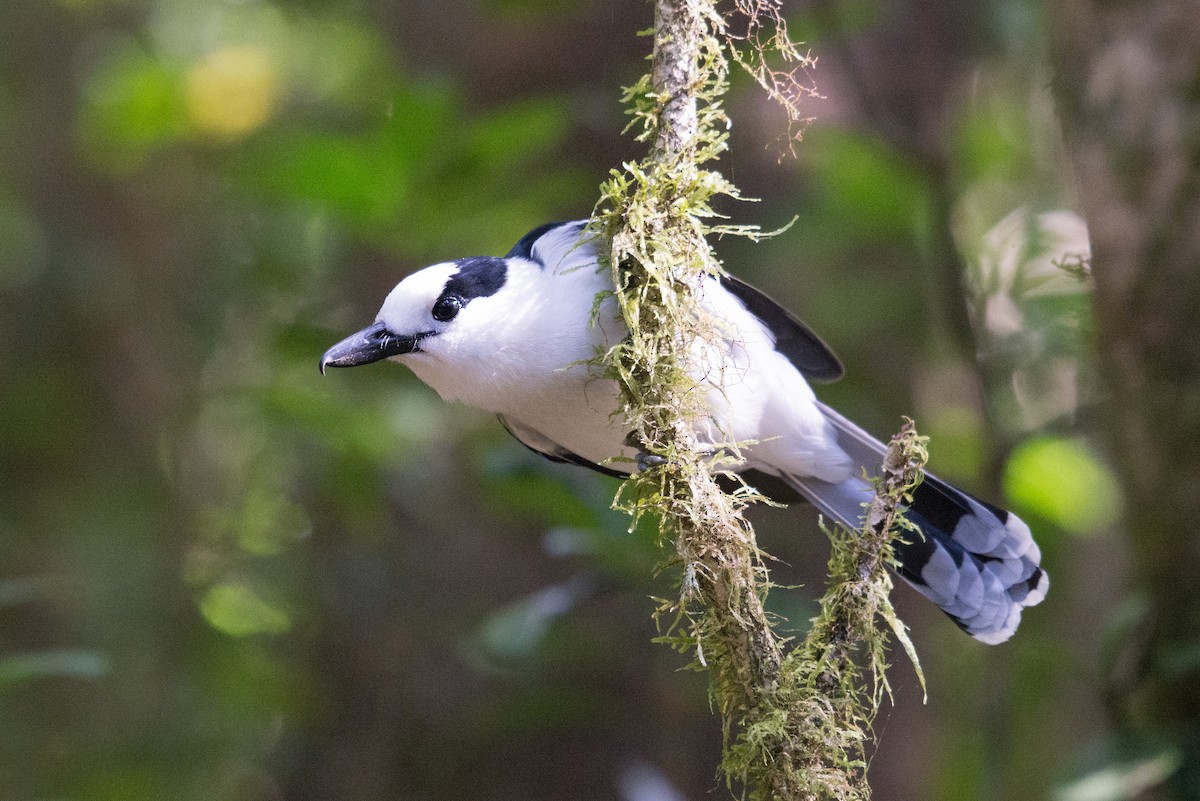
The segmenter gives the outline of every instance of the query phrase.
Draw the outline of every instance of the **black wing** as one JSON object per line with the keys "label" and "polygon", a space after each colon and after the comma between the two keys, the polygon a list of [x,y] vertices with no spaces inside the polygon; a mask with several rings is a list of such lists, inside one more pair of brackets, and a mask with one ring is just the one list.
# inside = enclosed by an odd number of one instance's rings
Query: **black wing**
{"label": "black wing", "polygon": [[724,275],[719,278],[720,283],[744,304],[746,308],[763,322],[775,338],[776,349],[788,358],[807,380],[834,381],[844,376],[844,367],[828,345],[810,329],[787,310],[767,295],[734,276]]}
{"label": "black wing", "polygon": [[565,449],[540,433],[516,421],[497,415],[497,419],[509,434],[530,450],[552,461],[585,467],[612,477],[625,478],[629,474],[593,462]]}

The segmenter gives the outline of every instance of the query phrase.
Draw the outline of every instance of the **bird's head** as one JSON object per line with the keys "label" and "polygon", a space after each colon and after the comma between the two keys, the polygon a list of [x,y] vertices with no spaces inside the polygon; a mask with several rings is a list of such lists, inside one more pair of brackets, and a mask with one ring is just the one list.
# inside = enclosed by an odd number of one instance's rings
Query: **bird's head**
{"label": "bird's head", "polygon": [[413,354],[444,355],[467,342],[481,344],[489,341],[496,328],[496,318],[503,312],[495,299],[508,282],[509,264],[507,259],[491,257],[474,257],[430,266],[405,278],[387,296],[373,324],[336,344],[323,355],[320,364],[321,372],[327,367],[350,367]]}

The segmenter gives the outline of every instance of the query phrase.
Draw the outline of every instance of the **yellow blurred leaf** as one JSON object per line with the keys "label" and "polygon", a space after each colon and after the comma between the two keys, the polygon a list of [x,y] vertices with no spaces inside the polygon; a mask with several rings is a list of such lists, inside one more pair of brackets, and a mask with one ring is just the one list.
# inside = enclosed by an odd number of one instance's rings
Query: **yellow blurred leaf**
{"label": "yellow blurred leaf", "polygon": [[185,77],[185,96],[188,113],[194,127],[202,133],[226,137],[239,137],[255,131],[268,121],[276,106],[279,89],[278,67],[264,49],[251,46],[230,46],[211,52],[191,67]]}

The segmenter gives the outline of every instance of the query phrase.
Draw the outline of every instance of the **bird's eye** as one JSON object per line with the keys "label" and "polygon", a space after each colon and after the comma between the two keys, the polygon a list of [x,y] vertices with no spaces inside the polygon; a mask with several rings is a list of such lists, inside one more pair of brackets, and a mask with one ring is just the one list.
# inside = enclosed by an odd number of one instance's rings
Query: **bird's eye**
{"label": "bird's eye", "polygon": [[451,320],[458,314],[462,307],[462,299],[456,295],[444,295],[437,300],[432,310],[432,315],[435,320],[443,322],[447,322]]}

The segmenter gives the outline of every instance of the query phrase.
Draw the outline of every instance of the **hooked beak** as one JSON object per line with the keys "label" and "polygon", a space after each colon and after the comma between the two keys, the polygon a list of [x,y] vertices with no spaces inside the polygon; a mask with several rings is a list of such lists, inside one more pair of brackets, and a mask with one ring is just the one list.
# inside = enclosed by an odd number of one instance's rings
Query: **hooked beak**
{"label": "hooked beak", "polygon": [[377,323],[346,338],[332,347],[322,356],[319,367],[324,375],[326,367],[349,367],[372,363],[393,356],[416,352],[419,336],[399,336],[389,331],[383,323]]}

